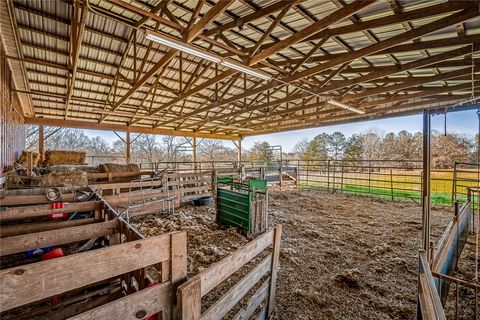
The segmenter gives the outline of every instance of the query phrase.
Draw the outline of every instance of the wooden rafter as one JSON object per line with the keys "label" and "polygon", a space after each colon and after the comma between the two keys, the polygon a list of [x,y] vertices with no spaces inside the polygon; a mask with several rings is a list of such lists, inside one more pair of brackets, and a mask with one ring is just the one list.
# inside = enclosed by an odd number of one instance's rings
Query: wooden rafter
{"label": "wooden rafter", "polygon": [[[477,93],[479,69],[471,69],[472,61],[477,62],[480,39],[475,23],[464,23],[472,19],[479,20],[479,8],[471,1],[452,1],[414,6],[392,0],[393,7],[377,6],[390,12],[378,12],[377,8],[361,10],[375,1],[358,1],[330,0],[338,9],[320,10],[310,1],[308,7],[301,1],[274,1],[265,6],[250,0],[238,0],[243,6],[230,6],[225,1],[211,0],[197,1],[194,5],[176,0],[151,1],[102,0],[89,4],[91,16],[101,12],[105,19],[128,26],[122,33],[109,32],[85,19],[82,32],[89,35],[79,42],[83,50],[74,50],[79,39],[76,31],[69,37],[58,31],[72,26],[72,31],[80,29],[82,19],[77,10],[76,19],[67,19],[56,14],[66,7],[83,9],[83,1],[61,2],[52,7],[64,6],[58,10],[17,2],[13,2],[13,10],[23,11],[15,25],[22,30],[19,43],[27,56],[6,58],[22,62],[29,77],[29,89],[16,91],[31,98],[37,117],[77,119],[81,122],[99,120],[101,125],[129,126],[179,132],[254,134],[363,118],[325,104],[324,101],[331,97],[366,110],[368,115],[400,114],[409,108],[411,102],[420,100],[431,105],[464,99],[469,86]],[[268,72],[274,80],[267,83],[210,62],[199,62],[197,57],[186,54],[180,55],[155,43],[143,40],[145,29],[179,39],[187,44]],[[48,30],[42,29],[43,21],[35,26],[29,24],[31,14],[57,26]],[[386,38],[378,32],[390,27],[396,31],[403,26],[405,31]],[[55,43],[69,43],[71,46],[48,46],[49,41],[39,42],[40,38],[51,39]],[[71,77],[64,77],[64,71],[70,72]],[[96,80],[95,89],[89,84]],[[320,16],[312,12],[323,12]]]}

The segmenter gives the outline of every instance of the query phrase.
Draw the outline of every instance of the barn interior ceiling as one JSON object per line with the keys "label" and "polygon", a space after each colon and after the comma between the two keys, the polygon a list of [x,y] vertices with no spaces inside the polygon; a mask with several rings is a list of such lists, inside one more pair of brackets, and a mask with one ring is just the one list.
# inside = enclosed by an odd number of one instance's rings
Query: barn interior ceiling
{"label": "barn interior ceiling", "polygon": [[26,123],[230,139],[260,134],[399,115],[419,113],[426,108],[449,106],[470,101],[478,96],[480,75],[480,9],[478,1],[408,0],[312,0],[282,1],[260,0],[96,0],[50,1],[2,0],[1,37],[14,77],[15,87],[20,99]]}

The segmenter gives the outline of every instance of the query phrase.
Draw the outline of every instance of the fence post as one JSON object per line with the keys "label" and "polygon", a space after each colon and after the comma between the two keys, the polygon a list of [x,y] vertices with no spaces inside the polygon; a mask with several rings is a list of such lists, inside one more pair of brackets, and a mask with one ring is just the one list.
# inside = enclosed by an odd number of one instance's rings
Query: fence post
{"label": "fence post", "polygon": [[393,202],[394,198],[394,194],[393,181],[393,176],[392,169],[390,169],[390,181],[391,195],[391,199]]}
{"label": "fence post", "polygon": [[328,192],[330,188],[329,189],[330,185],[330,160],[327,160],[327,192]]}
{"label": "fence post", "polygon": [[279,225],[274,228],[273,243],[273,249],[271,269],[270,280],[270,286],[268,306],[267,313],[270,318],[274,308],[275,298],[275,290],[277,275],[279,261],[280,249],[282,227],[283,226]]}
{"label": "fence post", "polygon": [[457,161],[455,161],[454,164],[454,168],[452,182],[452,198],[451,203],[453,204],[455,200],[456,202],[457,196],[456,192],[457,182]]}
{"label": "fence post", "polygon": [[201,278],[196,278],[196,281],[190,282],[188,286],[180,286],[177,292],[177,300],[179,308],[179,318],[182,320],[199,320],[201,316]]}
{"label": "fence post", "polygon": [[344,173],[344,162],[345,161],[341,160],[341,194],[343,194],[343,189]]}
{"label": "fence post", "polygon": [[309,172],[310,160],[306,160],[307,164],[306,165],[306,185],[308,189],[309,186]]}
{"label": "fence post", "polygon": [[298,159],[297,160],[297,168],[296,183],[296,188],[298,189],[300,186],[300,163]]}
{"label": "fence post", "polygon": [[370,194],[371,190],[371,161],[369,161],[368,170],[368,191]]}
{"label": "fence post", "polygon": [[335,193],[336,191],[336,160],[334,160],[333,163],[333,175],[332,180],[333,178],[332,187],[332,193]]}

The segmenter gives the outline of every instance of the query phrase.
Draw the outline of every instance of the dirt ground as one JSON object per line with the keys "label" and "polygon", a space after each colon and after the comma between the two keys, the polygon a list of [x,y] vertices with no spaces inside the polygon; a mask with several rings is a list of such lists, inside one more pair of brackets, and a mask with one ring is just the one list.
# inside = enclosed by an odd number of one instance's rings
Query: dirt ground
{"label": "dirt ground", "polygon": [[[421,207],[415,204],[382,201],[364,197],[335,195],[314,191],[296,191],[292,192],[271,192],[269,205],[273,223],[283,225],[281,268],[279,272],[275,319],[413,319],[415,315],[418,253],[421,236]],[[432,236],[435,240],[440,236],[453,213],[450,208],[434,209],[432,213]]]}
{"label": "dirt ground", "polygon": [[[468,239],[463,250],[454,276],[470,283],[475,283],[475,260],[476,240],[475,235],[472,234]],[[459,286],[459,298],[458,319],[465,320],[475,319],[475,292],[473,288],[467,288],[463,286]],[[454,284],[450,288],[445,310],[447,319],[455,319],[457,310],[455,306],[456,294],[456,288]],[[477,294],[477,305],[478,311],[480,314],[480,291]]]}
{"label": "dirt ground", "polygon": [[[356,196],[333,195],[319,191],[271,191],[269,199],[269,224],[283,224],[282,246],[277,285],[275,319],[413,319],[415,314],[418,252],[421,236],[421,207],[415,204],[384,201]],[[218,226],[214,220],[214,210],[210,208],[187,206],[178,210],[172,216],[151,216],[136,218],[132,221],[144,235],[151,236],[174,230],[186,230],[188,238],[188,275],[195,274],[234,251],[248,241],[234,229]],[[453,213],[452,208],[432,208],[432,239],[439,238]]]}

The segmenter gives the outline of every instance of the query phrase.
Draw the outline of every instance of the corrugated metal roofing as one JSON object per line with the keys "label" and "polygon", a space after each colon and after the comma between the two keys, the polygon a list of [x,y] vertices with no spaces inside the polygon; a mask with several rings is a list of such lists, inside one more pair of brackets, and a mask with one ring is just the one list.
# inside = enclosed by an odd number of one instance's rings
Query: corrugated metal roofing
{"label": "corrugated metal roofing", "polygon": [[[181,39],[181,30],[188,25],[198,0],[172,0],[157,14],[163,22],[159,23],[150,17],[137,31],[136,46],[130,40],[136,23],[160,4],[163,0],[88,0],[88,13],[82,38],[72,96],[67,114],[65,110],[69,84],[68,77],[72,77],[72,16],[75,2],[43,0],[34,1],[13,0],[13,20],[22,56],[8,56],[15,62],[21,61],[29,88],[21,88],[20,96],[31,97],[35,115],[25,106],[26,116],[63,118],[152,127],[162,129],[233,135],[260,133],[341,122],[362,117],[382,116],[465,100],[472,74],[467,72],[444,80],[433,80],[435,76],[468,68],[468,54],[453,57],[439,66],[426,65],[415,69],[401,70],[400,66],[469,46],[476,46],[473,58],[480,58],[476,50],[480,49],[480,13],[464,22],[460,22],[407,41],[415,48],[408,50],[403,49],[385,54],[379,50],[347,61],[350,54],[438,21],[457,12],[462,8],[443,13],[419,15],[405,22],[395,22],[351,31],[313,40],[303,39],[277,51],[261,63],[252,67],[270,73],[274,79],[287,83],[292,69],[320,41],[324,42],[296,71],[303,72],[344,56],[346,60],[316,74],[259,92],[254,91],[261,86],[266,88],[266,82],[250,76],[238,74],[212,81],[229,68],[209,63],[187,53],[178,54],[129,95],[131,88],[171,49],[145,39],[145,29],[154,30]],[[237,0],[205,27],[204,33],[192,41],[192,45],[247,64],[249,51],[268,29],[282,9],[292,2],[286,1],[268,14],[246,22],[242,21],[256,12],[279,4],[276,0]],[[332,13],[355,1],[305,0],[292,6],[264,40],[257,54],[322,19],[331,17]],[[395,18],[404,13],[444,4],[445,0],[405,0],[385,1],[379,0],[350,16],[330,23],[329,30],[379,19]],[[397,101],[397,109],[391,109],[392,103],[379,104],[369,108],[366,116],[352,114],[325,104],[328,98],[342,99],[359,108],[367,101],[382,101],[386,95],[400,96],[434,87],[463,85],[464,89],[437,94],[442,98],[437,104],[433,98]],[[430,45],[425,50],[419,50],[418,42],[461,39],[466,36],[470,38],[461,44],[438,47]],[[356,79],[382,70],[398,67],[397,71],[356,83]],[[219,2],[206,0],[196,22]],[[209,31],[234,22],[235,26],[217,34],[203,35]],[[431,79],[420,84],[411,86],[403,85],[414,79]],[[474,70],[474,89],[478,90],[479,70]],[[114,106],[127,93],[127,99],[120,105]],[[319,109],[333,111],[316,116]],[[373,94],[365,97],[363,93],[374,89]],[[318,92],[319,98],[313,99],[312,92]],[[306,100],[304,111],[298,108]],[[323,88],[339,88],[324,92]],[[443,101],[450,96],[452,101]],[[265,120],[268,124],[260,126]]]}

